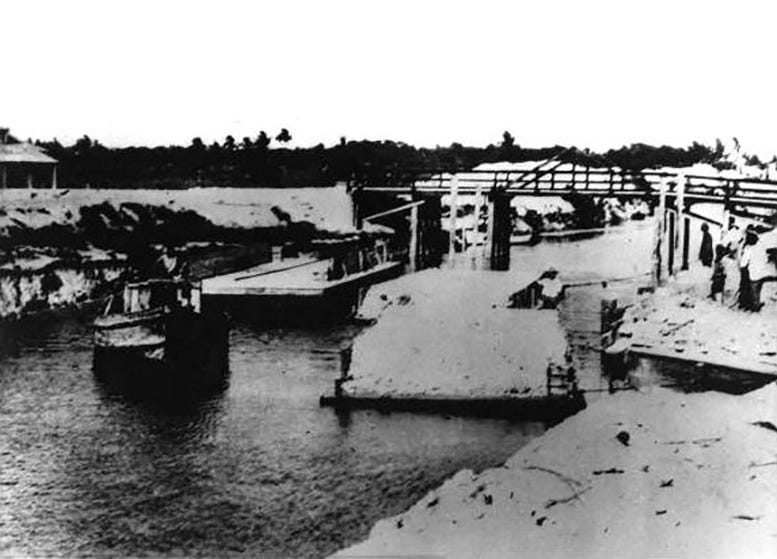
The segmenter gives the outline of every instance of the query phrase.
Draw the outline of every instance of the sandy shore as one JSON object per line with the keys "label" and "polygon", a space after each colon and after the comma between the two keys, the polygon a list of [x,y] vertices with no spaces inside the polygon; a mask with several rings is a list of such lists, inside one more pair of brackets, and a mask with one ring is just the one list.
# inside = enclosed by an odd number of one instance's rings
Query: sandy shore
{"label": "sandy shore", "polygon": [[750,313],[725,306],[706,297],[709,292],[709,269],[698,267],[682,273],[652,294],[646,294],[637,304],[627,310],[618,336],[624,344],[635,349],[648,348],[681,358],[768,372],[777,375],[777,297],[775,293],[775,283],[766,283],[763,292],[764,307],[760,313]]}
{"label": "sandy shore", "polygon": [[378,320],[354,341],[350,371],[352,378],[343,384],[344,395],[356,397],[422,397],[429,398],[513,396],[518,397],[543,396],[546,392],[546,371],[549,365],[564,367],[567,343],[555,311],[522,310],[506,308],[510,296],[539,277],[540,271],[514,273],[441,269],[430,269],[372,287],[361,308],[361,316]]}
{"label": "sandy shore", "polygon": [[502,557],[716,557],[774,557],[777,548],[777,388],[774,384],[742,397],[713,393],[687,395],[656,388],[652,393],[622,393],[601,400],[556,427],[514,455],[504,466],[477,474],[463,470],[404,513],[377,523],[366,541],[340,552],[336,557],[441,556],[449,558]]}
{"label": "sandy shore", "polygon": [[338,232],[354,232],[350,198],[344,186],[327,188],[263,189],[239,188],[197,188],[185,190],[65,190],[38,190],[10,189],[0,192],[0,205],[3,209],[0,219],[0,234],[9,228],[20,225],[35,229],[55,224],[72,226],[79,218],[81,208],[106,202],[116,207],[126,203],[165,207],[173,211],[192,210],[217,226],[243,228],[275,227],[283,224],[285,215],[294,222],[307,221],[323,231]]}
{"label": "sandy shore", "polygon": [[[8,189],[0,192],[0,318],[16,317],[46,309],[75,304],[89,298],[118,277],[124,268],[147,265],[148,254],[138,254],[138,247],[154,244],[171,244],[185,248],[194,272],[208,266],[232,270],[241,265],[246,267],[271,258],[269,244],[282,244],[290,240],[309,241],[315,238],[340,239],[355,232],[350,198],[344,186],[329,188],[267,189],[205,188],[183,190],[45,190]],[[203,241],[203,247],[196,247],[188,241]]]}

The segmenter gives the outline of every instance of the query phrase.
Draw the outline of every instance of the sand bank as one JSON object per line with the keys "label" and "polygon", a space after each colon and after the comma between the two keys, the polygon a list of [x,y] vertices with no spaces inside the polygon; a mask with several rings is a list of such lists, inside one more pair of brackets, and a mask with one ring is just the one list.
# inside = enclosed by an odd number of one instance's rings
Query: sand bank
{"label": "sand bank", "polygon": [[354,232],[351,201],[344,185],[326,188],[263,189],[239,188],[198,188],[183,190],[84,190],[38,190],[8,189],[0,193],[0,203],[4,211],[0,216],[0,231],[20,225],[32,229],[42,228],[49,225],[74,225],[80,217],[80,208],[106,203],[118,208],[122,204],[139,204],[165,207],[173,211],[194,211],[218,227],[245,228],[276,227],[288,220],[296,222],[307,221],[321,231],[340,232]]}
{"label": "sand bank", "polygon": [[652,393],[622,393],[601,400],[551,430],[515,454],[504,466],[479,473],[463,470],[404,513],[377,523],[366,541],[341,552],[337,557],[414,556],[443,556],[449,558],[502,557],[714,557],[774,557],[777,549],[777,388],[774,384],[746,396],[734,396],[712,393],[686,395],[656,388]]}
{"label": "sand bank", "polygon": [[549,366],[562,368],[566,362],[566,340],[555,311],[520,310],[507,308],[509,296],[538,278],[541,272],[512,273],[439,269],[430,269],[371,287],[360,312],[362,318],[376,319],[376,324],[357,337],[353,346],[349,380],[342,385],[344,395],[354,397],[380,397],[471,398],[500,396],[533,397],[546,395],[546,372]]}
{"label": "sand bank", "polygon": [[705,297],[709,292],[709,269],[698,267],[682,273],[652,294],[647,294],[635,305],[627,310],[618,334],[626,346],[636,349],[646,348],[689,360],[695,360],[730,367],[777,373],[777,303],[774,299],[774,284],[766,284],[763,293],[763,300],[768,302],[760,313],[751,313],[731,308]]}

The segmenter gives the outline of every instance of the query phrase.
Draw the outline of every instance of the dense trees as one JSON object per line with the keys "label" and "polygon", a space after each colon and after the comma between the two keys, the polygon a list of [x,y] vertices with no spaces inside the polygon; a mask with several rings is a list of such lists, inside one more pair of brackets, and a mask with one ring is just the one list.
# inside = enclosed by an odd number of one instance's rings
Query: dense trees
{"label": "dense trees", "polygon": [[281,186],[322,186],[349,179],[374,183],[398,183],[417,173],[441,170],[467,170],[483,162],[540,160],[555,156],[568,161],[596,166],[618,166],[632,170],[662,166],[685,166],[700,162],[724,165],[722,145],[719,141],[714,148],[695,142],[686,148],[634,144],[600,154],[557,146],[536,149],[521,147],[509,131],[505,131],[499,144],[473,148],[456,142],[447,147],[419,148],[400,142],[388,141],[349,141],[343,136],[337,145],[290,149],[287,145],[293,137],[284,127],[274,138],[261,130],[255,138],[245,137],[239,142],[231,135],[208,146],[198,136],[187,146],[108,148],[86,135],[70,146],[64,146],[56,140],[38,143],[60,162],[60,182],[70,187],[159,188],[180,188],[194,186]]}

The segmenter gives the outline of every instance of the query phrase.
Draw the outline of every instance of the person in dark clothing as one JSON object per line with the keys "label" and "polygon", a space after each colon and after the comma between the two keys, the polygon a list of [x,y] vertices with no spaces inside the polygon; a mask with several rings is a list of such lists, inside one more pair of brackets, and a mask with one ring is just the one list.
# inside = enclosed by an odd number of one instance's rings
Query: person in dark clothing
{"label": "person in dark clothing", "polygon": [[716,248],[715,264],[713,268],[710,298],[716,301],[722,301],[725,287],[726,274],[723,260],[726,253],[726,248],[719,244]]}
{"label": "person in dark clothing", "polygon": [[705,223],[701,224],[702,238],[699,256],[700,260],[705,267],[711,267],[714,255],[713,250],[713,243],[711,234],[709,232],[709,226]]}
{"label": "person in dark clothing", "polygon": [[758,310],[754,308],[753,286],[750,276],[750,263],[752,255],[753,247],[758,241],[758,236],[753,230],[749,229],[746,232],[744,245],[740,254],[739,264],[740,270],[740,281],[739,304],[740,309],[748,311]]}

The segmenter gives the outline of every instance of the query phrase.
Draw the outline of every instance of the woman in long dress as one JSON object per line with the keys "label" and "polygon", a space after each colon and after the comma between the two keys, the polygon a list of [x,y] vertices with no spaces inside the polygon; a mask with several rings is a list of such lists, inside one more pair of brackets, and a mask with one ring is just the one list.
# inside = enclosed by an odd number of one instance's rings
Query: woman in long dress
{"label": "woman in long dress", "polygon": [[740,274],[738,259],[735,253],[728,252],[722,259],[723,268],[725,273],[725,282],[722,294],[722,302],[725,306],[732,307],[737,305],[739,296]]}

